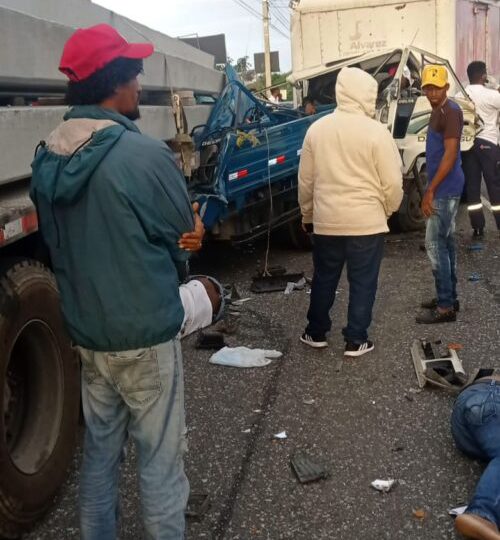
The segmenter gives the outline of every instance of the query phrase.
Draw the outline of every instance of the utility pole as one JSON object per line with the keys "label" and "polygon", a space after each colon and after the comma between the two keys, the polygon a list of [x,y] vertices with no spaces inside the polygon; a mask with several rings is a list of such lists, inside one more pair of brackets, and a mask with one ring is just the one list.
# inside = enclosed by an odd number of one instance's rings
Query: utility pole
{"label": "utility pole", "polygon": [[[268,89],[272,84],[271,69],[271,62],[270,41],[269,24],[270,20],[269,13],[269,0],[262,0],[263,23],[264,33],[264,54],[265,76],[265,85]],[[270,96],[270,90],[267,91],[268,96]]]}

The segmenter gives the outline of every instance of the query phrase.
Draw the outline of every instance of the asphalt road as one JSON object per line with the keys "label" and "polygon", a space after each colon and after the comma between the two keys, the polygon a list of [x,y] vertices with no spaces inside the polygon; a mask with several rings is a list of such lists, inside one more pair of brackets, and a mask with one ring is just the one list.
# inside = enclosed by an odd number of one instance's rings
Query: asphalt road
{"label": "asphalt road", "polygon": [[[471,252],[468,225],[462,207],[458,235],[461,312],[456,323],[424,327],[413,322],[421,300],[433,294],[430,266],[421,248],[423,234],[388,235],[371,335],[377,346],[374,352],[356,360],[341,363],[343,346],[340,331],[346,317],[347,289],[343,279],[333,311],[334,324],[328,350],[314,351],[299,342],[309,298],[305,291],[254,295],[248,292],[252,274],[262,265],[265,247],[261,244],[245,251],[219,247],[195,261],[195,270],[213,274],[226,283],[235,283],[242,295],[253,298],[243,306],[239,331],[227,338],[228,344],[277,349],[285,355],[267,367],[245,370],[209,365],[210,352],[195,350],[193,336],[184,342],[187,417],[189,431],[188,474],[193,491],[207,493],[212,504],[202,520],[188,522],[187,539],[240,539],[443,540],[456,538],[448,510],[468,501],[483,467],[460,455],[454,447],[449,430],[449,419],[453,398],[440,389],[418,389],[409,349],[414,338],[442,339],[443,343],[457,342],[464,345],[460,355],[466,370],[498,365],[500,283],[498,234],[490,231],[480,252]],[[26,539],[78,539],[77,491],[79,454],[69,478],[51,512]],[[122,538],[127,540],[143,538],[133,450],[124,466],[122,489]],[[329,479],[307,485],[298,484],[288,462],[295,450],[304,450],[331,471]],[[310,253],[293,251],[274,241],[270,263],[285,265],[288,271],[304,271],[308,277],[313,272]],[[388,494],[376,492],[369,485],[374,479],[397,478],[397,486]],[[286,430],[288,439],[274,441],[273,434]],[[480,272],[480,282],[467,281],[471,272]],[[426,518],[418,520],[413,513],[423,509]]]}

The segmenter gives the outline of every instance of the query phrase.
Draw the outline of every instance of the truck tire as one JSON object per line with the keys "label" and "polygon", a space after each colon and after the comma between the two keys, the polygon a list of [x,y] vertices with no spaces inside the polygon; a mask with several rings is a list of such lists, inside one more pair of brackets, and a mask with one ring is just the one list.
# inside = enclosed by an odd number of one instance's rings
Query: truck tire
{"label": "truck tire", "polygon": [[30,260],[4,264],[0,276],[0,537],[15,538],[28,529],[47,509],[64,480],[74,452],[78,428],[80,400],[79,393],[79,362],[66,333],[60,309],[58,290],[52,273],[40,263]]}
{"label": "truck tire", "polygon": [[422,230],[425,226],[425,219],[421,211],[421,205],[423,190],[427,184],[427,176],[425,167],[419,172],[419,182],[410,181],[406,187],[401,207],[396,215],[397,221],[397,228],[404,232]]}

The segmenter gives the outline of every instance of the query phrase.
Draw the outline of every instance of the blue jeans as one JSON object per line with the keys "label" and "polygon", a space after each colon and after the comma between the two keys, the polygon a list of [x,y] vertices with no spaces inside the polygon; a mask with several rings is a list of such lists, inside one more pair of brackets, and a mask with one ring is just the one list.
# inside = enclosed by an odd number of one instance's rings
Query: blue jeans
{"label": "blue jeans", "polygon": [[347,275],[349,286],[348,324],[343,330],[344,340],[358,344],[364,343],[368,337],[368,329],[371,323],[373,305],[375,300],[380,266],[383,254],[384,234],[361,236],[337,236],[313,235],[313,255],[314,271],[311,290],[310,305],[307,316],[309,323],[305,332],[315,339],[322,340],[331,328],[331,321],[329,313],[333,305],[338,284],[344,265],[347,265]]}
{"label": "blue jeans", "polygon": [[431,262],[435,283],[438,303],[438,307],[445,308],[452,308],[457,298],[456,286],[457,282],[456,271],[456,253],[454,237],[456,216],[459,204],[459,197],[446,197],[434,199],[435,213],[428,219],[427,223],[425,244],[428,256]]}
{"label": "blue jeans", "polygon": [[500,381],[487,381],[475,384],[465,389],[458,397],[455,403],[451,420],[452,433],[458,448],[470,457],[489,462],[477,485],[475,493],[467,509],[467,513],[476,514],[500,526]]}
{"label": "blue jeans", "polygon": [[128,435],[134,440],[137,448],[139,480],[145,536],[149,540],[180,540],[184,537],[185,521],[184,512],[188,497],[189,485],[184,472],[183,455],[186,448],[182,359],[179,341],[174,340],[146,349],[112,353],[95,352],[79,348],[82,361],[82,399],[86,428],[80,484],[80,519],[82,540],[116,540],[117,534],[119,469]]}

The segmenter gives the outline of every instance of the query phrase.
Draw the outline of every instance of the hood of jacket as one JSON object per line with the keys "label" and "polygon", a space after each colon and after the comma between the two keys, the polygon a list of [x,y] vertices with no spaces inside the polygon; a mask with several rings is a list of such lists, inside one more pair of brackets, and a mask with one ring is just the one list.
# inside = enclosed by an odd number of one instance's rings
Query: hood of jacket
{"label": "hood of jacket", "polygon": [[67,112],[62,123],[51,133],[46,143],[42,143],[32,164],[33,175],[32,179],[31,192],[43,195],[55,205],[66,205],[75,202],[85,190],[89,181],[97,167],[127,130],[139,132],[137,126],[130,120],[114,111],[96,106],[77,106]]}
{"label": "hood of jacket", "polygon": [[358,68],[345,67],[339,73],[336,84],[336,94],[337,110],[350,113],[363,114],[371,118],[375,118],[376,108],[376,102],[378,90],[378,85],[375,79],[370,75],[364,71]]}

